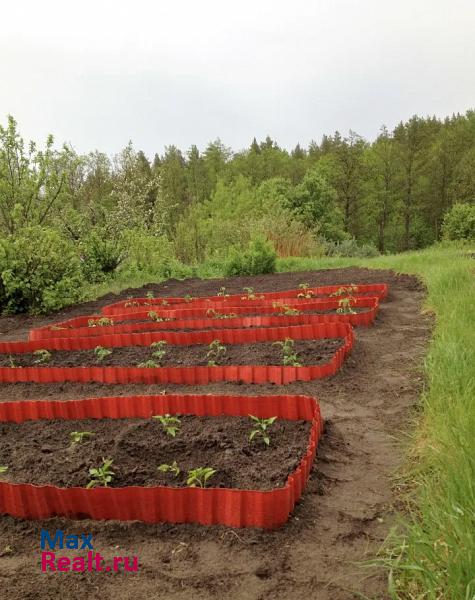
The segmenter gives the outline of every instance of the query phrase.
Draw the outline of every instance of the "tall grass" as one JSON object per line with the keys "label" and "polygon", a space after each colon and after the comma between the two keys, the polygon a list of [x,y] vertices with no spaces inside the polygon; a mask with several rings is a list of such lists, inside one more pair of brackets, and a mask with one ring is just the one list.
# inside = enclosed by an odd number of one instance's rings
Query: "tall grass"
{"label": "tall grass", "polygon": [[356,265],[377,268],[388,268],[421,276],[428,288],[426,307],[436,314],[436,326],[425,362],[427,387],[421,399],[421,409],[408,451],[405,473],[405,488],[410,490],[406,505],[409,511],[388,541],[385,563],[389,570],[389,587],[392,598],[403,600],[475,600],[475,285],[474,274],[475,262],[464,248],[438,246],[419,252],[365,259],[290,259],[279,262],[279,270],[298,270]]}

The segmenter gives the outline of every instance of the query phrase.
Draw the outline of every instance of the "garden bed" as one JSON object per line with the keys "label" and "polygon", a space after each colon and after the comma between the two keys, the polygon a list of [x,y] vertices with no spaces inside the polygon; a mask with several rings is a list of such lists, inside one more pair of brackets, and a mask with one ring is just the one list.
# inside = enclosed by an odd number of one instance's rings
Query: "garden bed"
{"label": "garden bed", "polygon": [[[306,484],[322,427],[318,404],[314,399],[303,396],[160,396],[98,398],[65,402],[44,401],[0,404],[0,454],[8,469],[0,479],[0,512],[23,517],[44,518],[55,515],[109,519],[179,522],[219,523],[235,526],[274,527],[284,523]],[[104,454],[113,460],[113,474],[110,480],[100,479],[89,490],[86,485],[95,477],[87,471],[100,466]],[[249,418],[250,413],[258,419],[277,418],[265,431],[269,438],[269,446],[258,435],[250,441],[250,433],[255,427],[255,421]],[[183,415],[175,435],[167,435],[164,425],[152,415]],[[177,462],[187,474],[185,478],[157,471],[159,465]],[[207,466],[217,471],[207,480],[189,480],[191,470]],[[86,432],[96,434],[75,442],[70,436],[71,432]]]}

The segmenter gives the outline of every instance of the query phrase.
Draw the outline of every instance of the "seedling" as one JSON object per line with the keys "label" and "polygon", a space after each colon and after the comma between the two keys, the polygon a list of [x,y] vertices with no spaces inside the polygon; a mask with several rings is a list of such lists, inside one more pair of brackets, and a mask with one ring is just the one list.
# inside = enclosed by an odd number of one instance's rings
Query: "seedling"
{"label": "seedling", "polygon": [[245,287],[242,289],[246,292],[246,296],[240,298],[243,300],[253,300],[262,299],[265,297],[263,296],[258,296],[254,294],[254,289],[251,287]]}
{"label": "seedling", "polygon": [[303,365],[298,361],[298,355],[295,351],[294,346],[294,340],[286,337],[284,341],[278,341],[273,343],[273,345],[277,345],[282,348],[283,360],[283,364],[286,366],[290,366],[299,367]]}
{"label": "seedling", "polygon": [[128,300],[124,305],[125,308],[134,307],[139,307],[140,305],[141,304],[137,301],[133,300]]}
{"label": "seedling", "polygon": [[48,363],[51,359],[52,355],[51,354],[48,350],[44,349],[38,349],[40,350],[36,350],[33,354],[37,357],[33,362],[35,364],[43,364]]}
{"label": "seedling", "polygon": [[170,437],[175,437],[181,425],[181,422],[179,418],[175,416],[168,414],[163,415],[153,415],[152,418],[157,420],[161,423],[162,427],[166,434],[172,436]]}
{"label": "seedling", "polygon": [[337,291],[329,295],[332,297],[335,297],[350,296],[358,291],[358,287],[354,284],[349,285],[351,286],[344,286],[340,287]]}
{"label": "seedling", "polygon": [[191,295],[187,294],[184,297],[184,301],[187,303],[191,302],[194,298]]}
{"label": "seedling", "polygon": [[336,312],[340,314],[355,314],[355,312],[352,307],[356,301],[354,297],[352,296],[346,296],[348,297],[343,297],[338,300],[339,307]]}
{"label": "seedling", "polygon": [[221,344],[220,340],[215,340],[209,344],[209,350],[206,355],[208,358],[208,366],[217,366],[219,358],[226,353],[226,347]]}
{"label": "seedling", "polygon": [[178,466],[176,461],[172,461],[174,462],[171,464],[161,464],[158,468],[159,471],[165,473],[172,473],[176,478],[180,473],[180,469]]}
{"label": "seedling", "polygon": [[153,342],[149,347],[153,350],[152,355],[153,358],[157,359],[157,360],[159,364],[162,359],[166,353],[165,347],[167,344],[167,342],[162,340],[162,341]]}
{"label": "seedling", "polygon": [[268,446],[270,445],[270,440],[267,429],[274,423],[277,418],[276,416],[268,418],[259,418],[253,415],[249,415],[253,422],[254,429],[250,432],[249,437],[249,441],[253,441],[256,436],[261,437],[264,443]]}
{"label": "seedling", "polygon": [[276,302],[272,304],[273,308],[278,309],[280,315],[293,316],[301,314],[301,313],[302,312],[297,309],[293,308],[288,305]]}
{"label": "seedling", "polygon": [[74,444],[79,444],[83,442],[86,438],[91,437],[95,435],[93,432],[84,431],[78,432],[80,431],[74,431],[70,433],[71,442],[74,446]]}
{"label": "seedling", "polygon": [[164,318],[160,317],[156,311],[149,311],[147,315],[150,319],[156,322],[161,322],[165,320]]}
{"label": "seedling", "polygon": [[197,487],[205,488],[208,481],[217,471],[214,469],[207,467],[200,467],[195,469],[188,471],[188,475],[186,483],[190,487]]}
{"label": "seedling", "polygon": [[219,313],[213,309],[211,308],[206,311],[206,315],[208,318],[221,319],[226,319],[233,318],[237,317],[237,314],[233,313],[225,314]]}
{"label": "seedling", "polygon": [[94,350],[94,353],[96,357],[96,362],[100,363],[101,362],[108,356],[112,354],[112,350],[110,350],[101,346],[97,346]]}
{"label": "seedling", "polygon": [[230,295],[226,293],[226,287],[222,286],[219,290],[217,294],[219,296],[223,297],[227,297]]}
{"label": "seedling", "polygon": [[148,293],[147,291],[146,298],[151,299],[155,298],[154,297],[154,293],[151,291],[149,291]]}
{"label": "seedling", "polygon": [[162,299],[162,303],[161,301],[162,306],[168,306],[168,301],[166,299]]}
{"label": "seedling", "polygon": [[111,326],[114,324],[113,320],[107,317],[102,317],[98,319],[89,319],[88,322],[88,327]]}
{"label": "seedling", "polygon": [[148,360],[144,362],[138,364],[138,368],[156,368],[160,366],[155,362],[156,361],[151,360]]}
{"label": "seedling", "polygon": [[300,298],[310,299],[310,298],[314,297],[314,293],[313,291],[309,289],[309,283],[301,283],[300,285],[299,283],[299,288],[303,291],[299,293],[298,293],[297,297]]}
{"label": "seedling", "polygon": [[90,468],[89,470],[90,480],[86,487],[88,489],[93,488],[97,486],[108,487],[108,484],[112,481],[115,474],[111,469],[113,461],[112,459],[103,459],[103,463],[100,467],[96,468]]}
{"label": "seedling", "polygon": [[9,469],[9,467],[7,466],[0,466],[0,474],[6,473]]}
{"label": "seedling", "polygon": [[9,364],[10,368],[18,368],[18,366],[12,356],[10,355],[8,359]]}

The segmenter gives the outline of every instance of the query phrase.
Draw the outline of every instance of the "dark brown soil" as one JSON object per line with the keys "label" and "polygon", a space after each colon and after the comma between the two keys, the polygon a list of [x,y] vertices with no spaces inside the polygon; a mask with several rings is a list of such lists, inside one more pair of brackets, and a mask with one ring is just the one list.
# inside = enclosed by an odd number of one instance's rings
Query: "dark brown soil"
{"label": "dark brown soil", "polygon": [[[141,523],[78,521],[57,518],[42,522],[0,517],[0,596],[14,600],[76,600],[82,596],[94,600],[128,600],[133,598],[171,600],[285,600],[305,598],[313,600],[356,600],[361,597],[388,600],[386,572],[360,567],[360,562],[374,558],[394,522],[392,476],[402,461],[402,434],[409,426],[410,409],[416,405],[423,384],[422,364],[432,329],[432,316],[421,312],[426,290],[416,278],[387,271],[348,269],[292,273],[204,281],[193,279],[147,286],[139,292],[175,296],[206,296],[225,286],[230,293],[238,293],[246,286],[252,286],[256,292],[293,289],[302,281],[314,285],[388,282],[391,294],[381,305],[374,327],[357,327],[355,347],[341,371],[331,378],[282,386],[221,383],[206,386],[208,393],[259,394],[302,393],[319,397],[326,427],[307,489],[286,526],[272,532],[186,525],[149,525]],[[68,533],[92,533],[95,548],[107,558],[117,555],[139,555],[138,574],[42,574],[39,565],[39,533],[42,526],[51,531],[61,527]],[[65,400],[95,396],[163,392],[161,385],[45,384],[0,384],[0,401],[48,398]],[[137,294],[137,290],[125,290],[120,296],[111,294],[98,301],[79,305],[54,316],[41,318],[12,317],[0,319],[1,339],[26,339],[28,329],[85,314],[97,314],[103,305]],[[166,385],[168,393],[203,393],[203,387]]]}
{"label": "dark brown soil", "polygon": [[[283,486],[288,476],[297,466],[305,452],[309,439],[310,423],[305,421],[276,420],[269,430],[271,444],[267,447],[261,437],[249,442],[249,433],[255,428],[251,419],[240,417],[204,417],[182,416],[175,437],[166,434],[157,419],[103,419],[30,421],[21,424],[9,423],[0,424],[0,455],[3,465],[9,465],[9,471],[0,477],[15,483],[50,484],[66,487],[85,487],[89,481],[89,468],[101,466],[103,457],[113,459],[114,477],[110,487],[171,485],[181,487],[186,485],[187,472],[198,467],[211,467],[217,471],[209,481],[208,486],[247,489],[270,489]],[[160,464],[171,464],[176,461],[181,471],[177,476],[156,470]],[[71,443],[70,432],[86,432],[94,434],[80,443]]]}
{"label": "dark brown soil", "polygon": [[[110,366],[136,366],[150,360],[159,361],[151,356],[154,350],[147,346],[109,348],[113,352],[99,362],[94,350],[78,351],[51,351],[51,358],[47,363],[35,364],[38,357],[33,354],[0,354],[0,366],[14,366],[18,367],[35,366],[61,366],[66,367],[91,365]],[[282,351],[280,347],[268,342],[252,344],[230,344],[226,346],[226,352],[219,357],[218,364],[223,365],[282,365]],[[303,340],[295,340],[294,347],[298,355],[299,362],[303,365],[314,365],[328,362],[343,343],[341,338],[333,339]],[[166,353],[160,360],[160,366],[206,366],[209,359],[207,355],[209,347],[205,345],[181,346],[166,345],[165,349]]]}

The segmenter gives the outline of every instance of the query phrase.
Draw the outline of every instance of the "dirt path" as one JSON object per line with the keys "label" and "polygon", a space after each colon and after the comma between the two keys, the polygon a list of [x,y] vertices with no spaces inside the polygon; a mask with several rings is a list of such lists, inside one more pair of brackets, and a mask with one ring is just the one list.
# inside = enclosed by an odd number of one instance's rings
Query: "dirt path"
{"label": "dirt path", "polygon": [[[356,345],[343,370],[333,378],[307,383],[295,383],[282,388],[273,385],[253,386],[222,383],[204,387],[166,386],[169,392],[283,393],[303,393],[319,397],[326,427],[306,493],[286,526],[276,531],[237,530],[221,527],[150,525],[135,523],[114,523],[55,519],[42,523],[0,518],[0,596],[12,599],[78,599],[81,595],[92,599],[253,600],[308,598],[318,600],[351,600],[358,591],[381,600],[387,597],[385,574],[361,569],[354,563],[374,556],[392,523],[390,475],[402,461],[397,433],[406,425],[410,407],[417,401],[422,382],[420,369],[431,331],[431,318],[420,313],[425,291],[416,279],[386,271],[347,269],[221,280],[171,282],[146,288],[168,295],[208,295],[223,285],[233,294],[250,284],[257,292],[293,288],[303,281],[312,284],[389,282],[391,294],[381,308],[375,327],[357,329]],[[39,565],[39,532],[42,525],[51,531],[61,527],[68,533],[82,532],[93,533],[94,548],[107,558],[117,555],[138,555],[140,564],[138,574],[42,574]],[[154,393],[162,391],[162,386],[70,384],[51,385],[29,384],[0,385],[0,400],[42,398],[66,399],[109,394]],[[0,319],[1,339],[20,339],[32,326],[98,310],[100,306],[119,298],[110,295],[106,300],[73,308],[52,319]]]}

